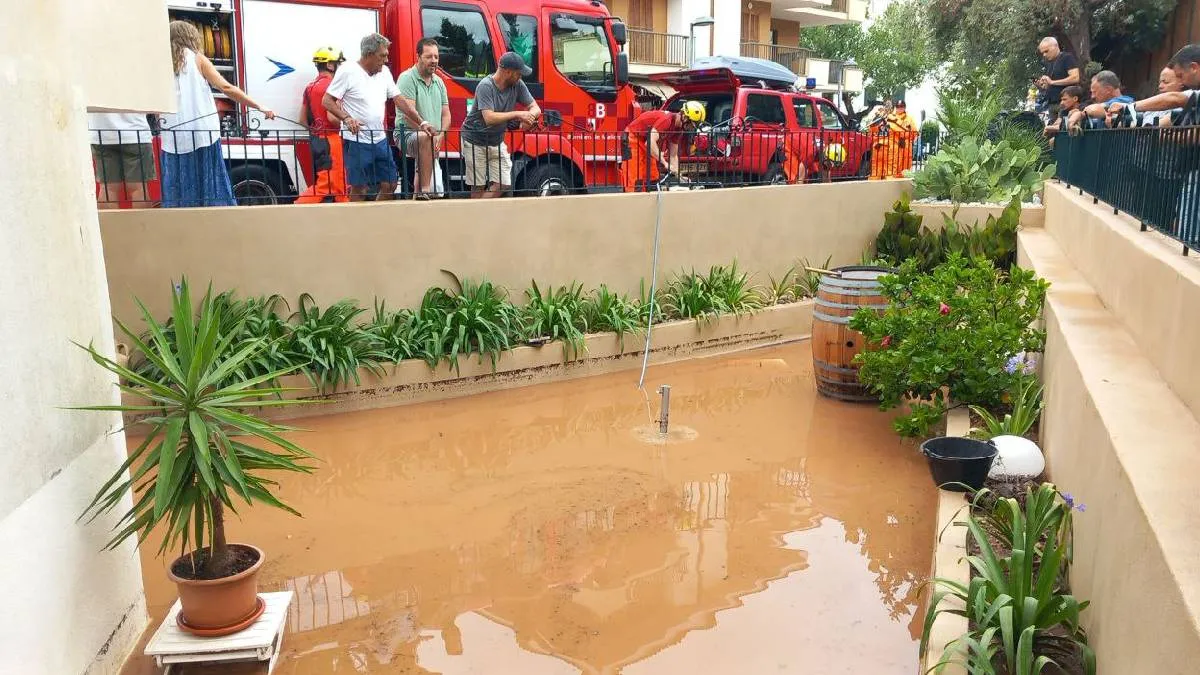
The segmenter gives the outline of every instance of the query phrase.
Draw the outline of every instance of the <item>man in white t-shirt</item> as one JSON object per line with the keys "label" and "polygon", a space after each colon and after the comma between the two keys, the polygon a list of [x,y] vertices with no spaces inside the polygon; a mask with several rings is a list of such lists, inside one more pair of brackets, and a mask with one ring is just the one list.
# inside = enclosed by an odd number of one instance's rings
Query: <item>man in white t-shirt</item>
{"label": "man in white t-shirt", "polygon": [[90,113],[88,122],[91,135],[91,147],[96,178],[100,185],[97,203],[99,209],[119,209],[121,200],[127,198],[131,203],[132,208],[147,208],[151,204],[146,200],[147,182],[157,179],[157,173],[150,126],[145,113]]}
{"label": "man in white t-shirt", "polygon": [[397,171],[384,125],[386,100],[391,99],[399,111],[417,121],[421,129],[432,132],[433,128],[400,94],[387,65],[390,41],[377,32],[363,38],[360,44],[361,58],[356,62],[344,64],[337,72],[322,100],[323,106],[343,125],[344,160],[352,201],[363,201],[372,186],[378,186],[377,200],[391,200],[397,178]]}

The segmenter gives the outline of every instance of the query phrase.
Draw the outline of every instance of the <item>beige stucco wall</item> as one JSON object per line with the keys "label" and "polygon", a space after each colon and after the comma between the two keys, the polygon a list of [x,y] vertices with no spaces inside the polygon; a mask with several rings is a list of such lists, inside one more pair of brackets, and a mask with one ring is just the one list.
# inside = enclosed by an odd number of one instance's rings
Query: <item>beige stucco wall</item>
{"label": "beige stucco wall", "polygon": [[[1072,590],[1093,603],[1083,616],[1103,673],[1193,673],[1200,658],[1200,553],[1200,503],[1195,498],[1195,477],[1200,471],[1200,423],[1167,382],[1177,374],[1163,372],[1130,330],[1129,318],[1136,311],[1122,300],[1110,306],[1103,298],[1104,279],[1095,285],[1082,271],[1109,259],[1109,274],[1123,278],[1127,295],[1139,287],[1133,276],[1155,277],[1174,265],[1160,256],[1155,264],[1132,256],[1120,262],[1108,257],[1103,231],[1077,232],[1063,226],[1083,206],[1054,198],[1048,200],[1046,229],[1028,229],[1019,234],[1019,262],[1051,282],[1045,314],[1048,337],[1043,369],[1047,405],[1040,431],[1050,479],[1088,507],[1076,517]],[[1178,318],[1160,311],[1137,313],[1151,324],[1146,329],[1171,330]]]}
{"label": "beige stucco wall", "polygon": [[[115,552],[101,552],[116,518],[106,517],[89,526],[74,521],[108,473],[119,467],[125,456],[119,415],[65,411],[60,406],[116,401],[113,384],[72,341],[112,352],[113,344],[85,116],[87,105],[152,109],[166,107],[174,93],[157,60],[165,60],[158,38],[145,34],[150,21],[161,34],[162,4],[148,0],[99,3],[42,0],[6,4],[0,27],[0,85],[9,104],[0,108],[0,315],[0,425],[6,442],[0,461],[0,584],[4,589],[4,611],[0,613],[0,674],[114,673],[147,622],[137,554],[132,541]],[[101,77],[99,64],[125,70]],[[130,62],[139,66],[136,78],[128,69]],[[101,38],[109,43],[104,51],[96,51]]]}
{"label": "beige stucco wall", "polygon": [[[556,198],[362,204],[125,211],[107,211],[100,218],[114,313],[124,320],[136,320],[134,295],[161,316],[170,299],[170,282],[185,273],[192,282],[254,295],[280,293],[293,302],[304,291],[325,303],[351,296],[367,307],[377,295],[393,306],[416,306],[427,287],[447,284],[442,268],[467,277],[484,276],[519,293],[531,282],[560,284],[575,280],[593,288],[601,283],[636,296],[640,281],[650,275],[657,197],[649,194],[615,194]],[[687,267],[703,270],[734,260],[765,284],[768,273],[778,275],[804,256],[817,265],[832,255],[833,264],[856,263],[882,224],[882,215],[908,185],[905,180],[663,193],[660,278]]]}
{"label": "beige stucco wall", "polygon": [[772,19],[770,22],[770,28],[775,30],[777,35],[777,44],[782,46],[795,47],[799,45],[800,26],[798,22],[788,20]]}
{"label": "beige stucco wall", "polygon": [[1114,311],[1142,350],[1194,415],[1200,415],[1200,311],[1200,255],[1182,256],[1182,245],[1154,232],[1141,232],[1138,222],[1126,216],[1116,216],[1107,206],[1092,204],[1091,196],[1082,196],[1057,183],[1046,187],[1046,209],[1053,216],[1046,219],[1047,230],[1058,240],[1073,242],[1063,252],[1095,290],[1105,305]]}
{"label": "beige stucco wall", "polygon": [[[961,205],[956,206],[949,204],[918,202],[911,202],[913,212],[923,217],[923,224],[935,230],[941,230],[944,224],[944,216],[948,215],[953,217],[961,224],[983,226],[989,216],[999,217],[1004,210],[1003,206]],[[1045,220],[1045,210],[1043,206],[1031,205],[1022,208],[1020,224],[1025,227],[1042,227]]]}

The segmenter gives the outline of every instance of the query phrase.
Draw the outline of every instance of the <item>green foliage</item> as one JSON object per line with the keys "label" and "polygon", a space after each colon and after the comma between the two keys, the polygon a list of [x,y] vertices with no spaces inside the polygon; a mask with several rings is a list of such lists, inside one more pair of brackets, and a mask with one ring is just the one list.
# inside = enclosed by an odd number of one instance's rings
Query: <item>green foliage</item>
{"label": "green foliage", "polygon": [[941,140],[942,133],[940,124],[935,119],[928,119],[920,126],[920,142],[925,145],[936,147]]}
{"label": "green foliage", "polygon": [[562,341],[565,361],[578,358],[585,349],[585,337],[588,327],[582,284],[574,283],[554,289],[541,290],[535,281],[531,281],[531,286],[526,291],[527,305],[521,310],[527,337]]}
{"label": "green foliage", "polygon": [[1015,148],[1007,141],[994,142],[986,139],[982,144],[969,135],[954,145],[946,146],[926,162],[925,166],[912,177],[916,198],[931,198],[952,201],[959,204],[980,202],[1005,204],[1015,198],[1027,203],[1036,192],[1040,191],[1045,181],[1053,177],[1056,169],[1054,164],[1042,166],[1041,151],[1030,148]]}
{"label": "green foliage", "polygon": [[628,295],[618,294],[603,284],[590,296],[585,298],[582,307],[583,315],[589,330],[616,332],[621,349],[624,349],[624,338],[626,334],[637,333],[641,327],[641,309],[636,301],[630,299]]}
{"label": "green foliage", "polygon": [[351,300],[341,300],[322,311],[310,294],[302,294],[298,301],[298,308],[291,318],[292,324],[285,351],[289,364],[305,366],[305,372],[314,386],[324,391],[335,389],[352,381],[357,385],[361,382],[358,372],[360,366],[376,374],[382,374],[380,363],[388,360],[388,355],[380,346],[374,334],[358,326],[357,319],[365,310]]}
{"label": "green foliage", "polygon": [[459,373],[459,357],[473,353],[478,354],[481,364],[486,354],[495,370],[501,352],[511,349],[513,337],[522,334],[520,310],[509,301],[504,290],[487,280],[475,281],[464,279],[458,285],[457,291],[437,293],[442,289],[431,289],[426,293],[428,303],[423,303],[432,325],[431,334],[440,353],[455,371]]}
{"label": "green foliage", "polygon": [[731,266],[713,266],[707,275],[700,275],[694,271],[676,274],[667,284],[661,300],[665,315],[672,318],[691,318],[699,321],[710,320],[721,314],[740,314],[761,308],[763,304],[762,293],[749,282],[749,275],[740,271],[735,261]]}
{"label": "green foliage", "polygon": [[999,419],[987,410],[979,406],[971,405],[970,409],[983,420],[983,429],[972,429],[972,436],[984,440],[1003,435],[1024,436],[1038,420],[1044,408],[1043,393],[1043,386],[1034,375],[1025,375],[1017,381],[1010,391],[1011,411]]}
{"label": "green foliage", "polygon": [[882,261],[885,266],[896,266],[907,259],[914,259],[921,271],[928,272],[944,262],[953,254],[973,259],[979,258],[987,260],[1002,270],[1008,269],[1015,262],[1016,246],[1016,234],[1020,224],[1021,204],[1016,198],[1008,204],[999,217],[989,214],[983,226],[959,224],[956,219],[957,208],[950,214],[943,214],[943,228],[937,232],[922,226],[923,217],[913,212],[906,192],[884,216],[884,225],[874,243],[874,257]]}
{"label": "green foliage", "polygon": [[[1024,508],[1013,498],[995,499],[990,508],[980,510],[979,505],[992,499],[985,491],[977,493],[965,524],[980,552],[966,559],[974,572],[969,584],[938,578],[931,582],[935,590],[927,609],[920,649],[922,654],[927,650],[931,626],[942,612],[964,616],[971,622],[971,630],[957,642],[957,652],[969,661],[971,654],[985,654],[990,647],[1001,657],[1006,673],[1037,673],[1053,661],[1049,654],[1080,654],[1087,675],[1096,674],[1095,655],[1087,644],[1087,636],[1079,622],[1079,613],[1089,605],[1066,593],[1064,581],[1070,554],[1071,504],[1061,498],[1051,483],[1028,491]],[[994,537],[1011,550],[1007,556],[999,555],[992,542]],[[954,600],[943,605],[946,598]]]}
{"label": "green foliage", "polygon": [[946,389],[953,401],[990,407],[998,405],[1019,377],[1005,368],[1012,353],[1042,351],[1046,334],[1031,327],[1041,314],[1048,284],[1016,266],[1006,275],[984,259],[970,261],[954,253],[929,274],[922,273],[914,259],[903,262],[897,274],[880,277],[881,293],[890,305],[882,314],[864,307],[851,318],[850,327],[862,333],[872,348],[856,356],[860,380],[881,398],[881,409],[891,409],[908,400],[911,411],[895,421],[896,430],[913,437],[927,434],[937,408],[946,405]]}
{"label": "green foliage", "polygon": [[785,304],[795,302],[799,299],[797,295],[797,283],[796,266],[787,269],[783,275],[777,280],[773,275],[768,275],[768,284],[764,292],[766,301],[770,304]]}
{"label": "green foliage", "polygon": [[997,95],[992,91],[979,96],[964,95],[945,88],[938,88],[938,104],[937,121],[945,130],[944,144],[949,145],[956,144],[968,137],[983,138],[1002,108]]}
{"label": "green foliage", "polygon": [[812,271],[810,268],[829,270],[832,260],[832,256],[828,256],[824,262],[818,266],[811,264],[807,258],[801,259],[796,277],[794,293],[798,299],[815,297],[823,275],[819,272]]}
{"label": "green foliage", "polygon": [[110,550],[136,534],[139,544],[157,529],[163,537],[159,555],[171,549],[209,548],[208,564],[222,563],[224,548],[223,509],[235,509],[235,501],[267,504],[299,515],[270,493],[277,484],[261,475],[264,471],[312,472],[304,462],[312,455],[279,434],[290,429],[257,418],[243,409],[296,404],[279,398],[282,389],[260,386],[292,371],[290,367],[239,380],[230,377],[234,372],[246,372],[267,344],[261,337],[238,341],[244,327],[245,317],[230,325],[224,310],[230,307],[229,298],[217,303],[209,289],[195,314],[188,284],[185,279],[173,294],[170,332],[138,301],[150,337],[145,341],[118,320],[118,326],[139,353],[164,376],[160,379],[147,378],[103,356],[90,346],[86,348],[95,362],[118,377],[120,390],[149,401],[148,405],[98,405],[78,409],[150,414],[136,425],[146,428],[145,438],[101,488],[81,516],[93,519],[123,503],[129,490],[134,489],[133,505],[121,517],[107,546]]}
{"label": "green foliage", "polygon": [[814,57],[842,61],[852,59],[857,60],[865,48],[866,36],[860,25],[851,23],[824,26],[800,28],[799,45],[812,51]]}

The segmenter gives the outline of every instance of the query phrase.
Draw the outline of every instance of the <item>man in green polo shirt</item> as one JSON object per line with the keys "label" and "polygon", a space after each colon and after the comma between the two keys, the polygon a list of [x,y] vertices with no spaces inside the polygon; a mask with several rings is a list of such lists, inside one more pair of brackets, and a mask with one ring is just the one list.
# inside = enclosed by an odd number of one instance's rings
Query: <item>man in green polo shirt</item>
{"label": "man in green polo shirt", "polygon": [[397,137],[397,144],[404,148],[407,156],[416,158],[418,178],[418,185],[415,191],[417,199],[428,199],[434,192],[432,182],[435,157],[444,144],[444,136],[451,123],[448,93],[444,82],[436,73],[439,63],[439,46],[434,38],[424,38],[417,43],[417,60],[414,66],[404,72],[398,77],[397,86],[401,96],[418,111],[422,119],[427,120],[433,125],[433,133],[417,129],[416,120],[409,118],[398,110],[396,119],[397,135],[404,128],[404,139]]}

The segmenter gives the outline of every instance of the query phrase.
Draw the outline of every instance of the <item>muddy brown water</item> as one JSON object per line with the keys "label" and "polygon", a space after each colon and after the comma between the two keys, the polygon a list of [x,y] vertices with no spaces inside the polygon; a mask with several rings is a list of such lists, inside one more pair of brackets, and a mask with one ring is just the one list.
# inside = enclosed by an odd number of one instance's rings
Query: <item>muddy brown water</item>
{"label": "muddy brown water", "polygon": [[[907,674],[917,671],[918,587],[930,569],[936,496],[919,454],[890,431],[889,416],[870,405],[840,403],[815,394],[808,342],[649,369],[646,386],[656,416],[658,384],[672,385],[671,439],[647,443],[649,414],[633,372],[401,407],[303,420],[298,440],[323,459],[316,475],[280,477],[282,498],[305,514],[301,519],[264,507],[245,512],[227,525],[234,540],[252,542],[267,551],[261,590],[295,590],[277,674],[416,673],[526,675],[592,673],[635,675],[684,673]],[[152,623],[143,645],[176,597],[150,542],[141,556]],[[124,675],[156,673],[140,644]],[[197,672],[266,672],[251,667]]]}

